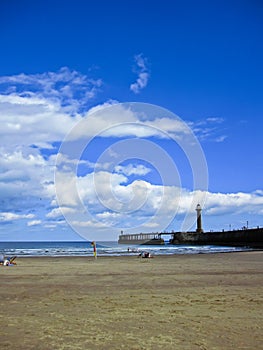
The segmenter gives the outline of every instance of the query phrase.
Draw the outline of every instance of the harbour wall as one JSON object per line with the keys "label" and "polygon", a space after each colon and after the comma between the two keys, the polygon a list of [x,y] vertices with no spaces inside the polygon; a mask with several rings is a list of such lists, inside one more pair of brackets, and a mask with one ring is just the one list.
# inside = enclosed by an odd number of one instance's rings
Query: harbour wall
{"label": "harbour wall", "polygon": [[246,246],[256,248],[263,248],[263,228],[256,228],[254,229],[249,229],[228,231],[212,232],[178,232],[172,233],[173,237],[170,241],[171,244],[183,244],[206,245],[215,245],[238,246]]}

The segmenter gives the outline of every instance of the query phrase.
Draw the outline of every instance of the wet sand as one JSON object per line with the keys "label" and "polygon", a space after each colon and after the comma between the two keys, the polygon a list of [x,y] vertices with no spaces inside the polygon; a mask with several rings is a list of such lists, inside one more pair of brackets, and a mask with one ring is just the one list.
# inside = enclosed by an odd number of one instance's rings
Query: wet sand
{"label": "wet sand", "polygon": [[100,257],[96,260],[89,257],[45,258],[17,258],[17,266],[8,267],[0,266],[1,283],[0,290],[0,349],[36,350],[75,349],[155,349],[192,349],[263,349],[263,252],[243,252],[239,253],[189,255],[159,256],[149,259],[143,259],[131,256],[110,258]]}

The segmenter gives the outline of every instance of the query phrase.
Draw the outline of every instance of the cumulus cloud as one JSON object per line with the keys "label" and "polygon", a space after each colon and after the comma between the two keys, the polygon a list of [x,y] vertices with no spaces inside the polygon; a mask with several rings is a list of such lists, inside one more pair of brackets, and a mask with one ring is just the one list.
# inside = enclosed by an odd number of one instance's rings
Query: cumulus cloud
{"label": "cumulus cloud", "polygon": [[27,226],[30,226],[28,227],[32,226],[36,226],[41,224],[43,222],[40,220],[31,220],[33,221],[29,221],[27,222]]}
{"label": "cumulus cloud", "polygon": [[52,143],[62,139],[65,134],[71,129],[80,118],[77,116],[74,118],[62,111],[59,104],[51,102],[44,98],[12,96],[0,95],[0,103],[1,123],[0,136],[3,143],[1,144],[11,147],[35,145],[44,148],[52,148]]}
{"label": "cumulus cloud", "polygon": [[64,207],[62,206],[60,207],[53,208],[50,212],[49,211],[46,215],[47,218],[53,218],[53,219],[61,217],[67,213],[73,213],[75,210],[73,208],[69,207]]}
{"label": "cumulus cloud", "polygon": [[[198,190],[192,191],[188,189],[175,186],[170,186],[156,185],[148,181],[135,180],[130,183],[128,181],[128,176],[135,173],[134,169],[139,169],[141,168],[131,167],[123,168],[120,174],[102,171],[84,176],[78,178],[78,191],[81,201],[81,205],[75,201],[75,207],[71,207],[70,217],[73,223],[80,227],[87,227],[96,229],[100,226],[117,227],[126,229],[133,228],[139,225],[146,230],[152,228],[158,230],[171,221],[174,216],[181,218],[190,212],[193,218],[192,222],[195,226],[195,207],[199,200],[206,197],[204,208],[206,217],[217,216],[222,216],[222,220],[227,215],[237,214],[241,216],[245,216],[249,210],[251,215],[261,215],[263,202],[263,194],[259,191],[251,193],[212,193],[208,191],[204,192]],[[74,198],[74,188],[66,187],[65,194],[66,198]],[[92,214],[90,219],[84,220],[88,213],[83,210],[83,206]],[[146,171],[143,172],[138,175],[143,175]],[[64,204],[68,203],[66,199]],[[180,224],[178,229],[181,229]]]}
{"label": "cumulus cloud", "polygon": [[127,166],[123,166],[119,165],[115,167],[115,171],[118,173],[123,173],[123,174],[128,176],[135,175],[140,175],[140,176],[148,174],[151,170],[143,165],[139,164],[140,165],[134,164],[128,164]]}
{"label": "cumulus cloud", "polygon": [[36,98],[38,97],[53,101],[53,103],[59,102],[61,107],[68,112],[75,113],[83,108],[89,100],[93,98],[102,84],[102,79],[92,79],[74,70],[71,70],[67,67],[62,67],[58,72],[46,72],[38,74],[20,74],[12,76],[4,76],[0,77],[0,90],[4,93],[13,96]]}
{"label": "cumulus cloud", "polygon": [[0,222],[9,222],[22,219],[30,219],[34,218],[34,214],[18,214],[10,212],[4,212],[0,213]]}
{"label": "cumulus cloud", "polygon": [[83,228],[87,228],[98,229],[107,227],[107,224],[102,223],[104,222],[99,222],[95,220],[89,220],[87,221],[73,221],[72,224],[77,227]]}
{"label": "cumulus cloud", "polygon": [[142,89],[143,89],[147,86],[150,75],[149,70],[147,64],[147,59],[142,55],[144,54],[139,54],[134,56],[135,64],[136,62],[136,67],[135,71],[138,75],[138,76],[135,83],[132,83],[130,86],[130,90],[136,94],[140,93]]}
{"label": "cumulus cloud", "polygon": [[44,201],[49,199],[55,196],[54,189],[54,182],[53,178],[54,164],[53,157],[46,158],[36,149],[25,148],[16,150],[12,150],[12,147],[8,148],[6,144],[5,147],[0,147],[0,169],[1,167],[0,180],[1,204],[3,209],[13,208],[11,210],[29,210],[32,208],[36,208],[40,209],[44,204]]}
{"label": "cumulus cloud", "polygon": [[98,90],[102,83],[101,80],[93,80],[75,71],[71,71],[65,67],[56,72],[48,72],[40,74],[30,75],[21,74],[14,76],[10,76],[0,77],[0,103],[1,123],[0,136],[3,144],[15,147],[23,145],[36,145],[42,148],[52,148],[52,143],[62,140],[72,127],[82,118],[82,114],[88,109],[89,102]]}
{"label": "cumulus cloud", "polygon": [[[119,150],[109,145],[106,158],[75,158],[74,150],[80,140],[84,143],[95,136],[108,142],[112,139],[152,138],[167,142],[171,136],[178,141],[191,139],[191,129],[181,120],[163,110],[158,114],[148,118],[147,113],[138,113],[131,104],[120,105],[113,101],[91,108],[88,107],[89,102],[100,88],[102,81],[94,80],[63,67],[60,71],[33,75],[22,74],[10,77],[0,77],[0,119],[1,123],[0,134],[0,182],[1,204],[0,222],[6,225],[21,225],[29,231],[31,227],[38,226],[53,230],[59,226],[65,228],[67,224],[62,218],[70,217],[71,222],[84,230],[111,227],[132,227],[142,224],[145,229],[159,229],[176,212],[177,216],[184,215],[192,209],[194,216],[193,198],[195,206],[202,193],[177,186],[168,184],[162,185],[154,183],[151,169],[135,161],[128,164],[118,160]],[[206,204],[204,209],[207,216],[237,213],[243,215],[248,211],[256,215],[262,215],[263,196],[261,191],[250,193],[232,193],[226,194],[206,192]],[[136,60],[139,71],[138,79],[131,90],[136,93],[146,86],[149,76],[146,59],[141,55],[137,55]],[[192,125],[202,135],[211,135],[213,126],[222,124],[223,119],[210,117],[201,125]],[[66,143],[73,152],[72,157],[61,152],[57,159],[57,153],[63,139],[72,130]],[[56,184],[54,180],[54,172],[57,167],[56,179],[61,185],[60,203],[56,199]],[[217,135],[217,141],[222,142],[224,138]],[[83,172],[75,171],[81,166]]]}
{"label": "cumulus cloud", "polygon": [[[0,136],[1,140],[0,151],[0,165],[1,169],[0,178],[1,206],[3,211],[0,215],[0,222],[9,224],[22,222],[26,219],[32,219],[36,216],[25,211],[33,210],[39,212],[44,211],[55,201],[54,169],[57,149],[54,143],[60,142],[68,132],[82,117],[80,113],[81,109],[100,85],[99,81],[91,81],[77,73],[66,69],[62,69],[57,73],[47,73],[35,75],[21,75],[0,78],[0,115],[1,121]],[[59,212],[68,213],[71,209],[67,207],[53,208],[46,216],[47,220],[56,218],[60,220]],[[28,227],[39,225],[42,220],[32,220],[27,222]],[[75,205],[74,198],[70,197],[65,201]],[[50,225],[58,225],[61,221],[56,221]],[[66,181],[65,186],[69,185]]]}
{"label": "cumulus cloud", "polygon": [[[76,126],[77,127],[72,128],[70,133],[67,137],[67,141],[72,141],[96,136],[105,137],[117,137],[119,138],[132,136],[145,138],[150,137],[166,138],[173,137],[178,139],[193,134],[189,126],[185,123],[177,116],[167,111],[160,108],[157,114],[154,105],[149,105],[150,111],[145,112],[145,115],[137,111],[133,103],[121,104],[112,103],[114,104],[106,103],[88,111]],[[143,104],[140,108],[143,109]]]}
{"label": "cumulus cloud", "polygon": [[[56,72],[47,72],[40,74],[5,76],[0,77],[0,120],[1,124],[0,133],[1,142],[0,147],[0,180],[1,206],[5,214],[1,215],[1,222],[12,222],[31,217],[6,212],[31,210],[44,211],[55,200],[54,175],[54,170],[58,146],[65,136],[83,117],[83,111],[86,111],[91,100],[99,90],[102,83],[101,79],[95,80],[65,67]],[[28,227],[36,225],[36,221],[28,222]]]}
{"label": "cumulus cloud", "polygon": [[263,195],[259,190],[254,192],[250,193],[237,192],[239,193],[208,193],[206,201],[206,207],[207,207],[206,211],[207,215],[215,215],[234,212],[243,213],[250,212],[259,213],[261,209],[263,202]]}

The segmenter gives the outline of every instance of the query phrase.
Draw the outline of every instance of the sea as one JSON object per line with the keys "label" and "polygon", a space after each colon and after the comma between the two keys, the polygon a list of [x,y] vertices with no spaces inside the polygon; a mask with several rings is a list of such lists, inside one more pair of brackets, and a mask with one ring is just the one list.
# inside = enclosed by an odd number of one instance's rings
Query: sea
{"label": "sea", "polygon": [[[138,255],[146,251],[150,253],[152,256],[159,255],[193,254],[200,254],[223,253],[228,252],[249,251],[249,248],[237,247],[213,246],[206,245],[204,246],[199,246],[181,245],[177,246],[168,244],[160,245],[131,245],[129,246],[121,244],[121,245],[116,242],[96,242],[96,246],[97,256],[123,256]],[[41,257],[45,256],[49,257],[84,256],[93,256],[93,247],[90,242],[86,241],[66,242],[59,241],[47,242],[16,242],[0,242],[0,254],[6,256],[29,257]]]}

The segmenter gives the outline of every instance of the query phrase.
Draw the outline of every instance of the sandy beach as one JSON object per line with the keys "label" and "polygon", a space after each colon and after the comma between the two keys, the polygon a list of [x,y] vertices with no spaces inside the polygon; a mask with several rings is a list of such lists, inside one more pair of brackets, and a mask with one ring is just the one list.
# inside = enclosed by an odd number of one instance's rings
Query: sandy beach
{"label": "sandy beach", "polygon": [[73,349],[194,349],[263,349],[263,252],[243,252],[236,253],[160,256],[149,259],[143,259],[136,257],[99,257],[96,261],[90,257],[30,258],[17,258],[17,266],[8,267],[0,266],[1,281],[0,294],[0,349],[34,350]]}

